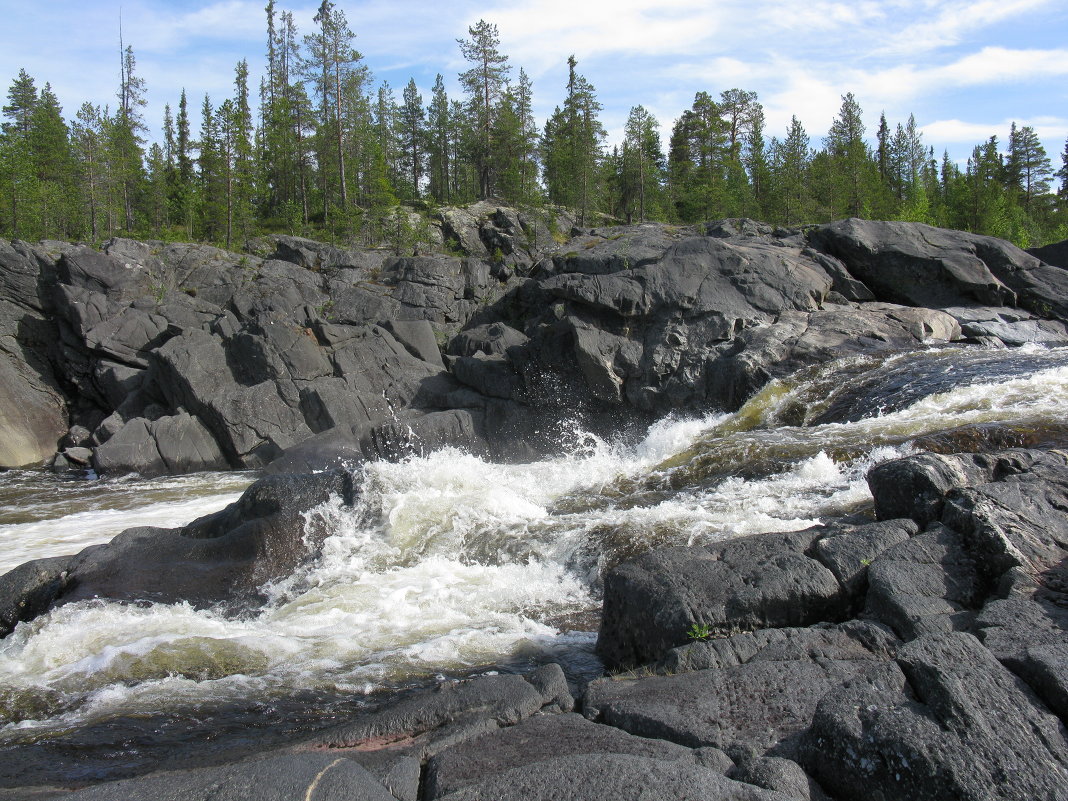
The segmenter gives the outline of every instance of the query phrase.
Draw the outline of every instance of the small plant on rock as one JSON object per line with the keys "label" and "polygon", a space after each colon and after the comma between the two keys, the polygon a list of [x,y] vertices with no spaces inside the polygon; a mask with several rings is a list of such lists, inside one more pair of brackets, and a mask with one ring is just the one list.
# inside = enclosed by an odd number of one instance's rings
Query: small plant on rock
{"label": "small plant on rock", "polygon": [[692,640],[697,641],[705,641],[709,639],[712,633],[710,628],[707,624],[693,623],[687,632],[687,636]]}

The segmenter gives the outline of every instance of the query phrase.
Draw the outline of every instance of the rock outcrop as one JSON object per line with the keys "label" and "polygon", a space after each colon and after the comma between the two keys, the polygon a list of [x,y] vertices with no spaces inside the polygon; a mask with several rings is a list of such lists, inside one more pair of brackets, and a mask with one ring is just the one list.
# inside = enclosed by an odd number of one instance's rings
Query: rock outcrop
{"label": "rock outcrop", "polygon": [[[654,551],[615,569],[606,579],[605,608],[598,649],[610,664],[626,667],[653,662],[654,677],[630,676],[595,681],[586,692],[583,709],[588,717],[639,736],[661,738],[693,748],[715,747],[742,763],[787,759],[820,791],[835,799],[1051,799],[1068,794],[1068,732],[1065,725],[1068,562],[1068,454],[1019,450],[986,455],[918,455],[880,465],[868,477],[882,522],[781,535],[758,535],[711,547]],[[823,569],[834,577],[820,582]]]}
{"label": "rock outcrop", "polygon": [[653,224],[579,231],[567,217],[519,212],[484,202],[464,209],[445,209],[429,242],[451,243],[463,257],[346,249],[288,236],[261,238],[245,256],[206,246],[111,240],[100,252],[84,246],[16,243],[0,247],[0,392],[4,392],[0,466],[22,466],[54,458],[58,468],[90,465],[102,474],[136,470],[144,475],[237,467],[264,467],[280,459],[275,471],[331,466],[345,460],[387,457],[452,443],[495,458],[530,458],[555,447],[554,424],[575,420],[602,432],[677,410],[735,409],[771,379],[847,354],[880,354],[959,340],[1006,345],[1067,342],[1068,274],[999,240],[911,224],[850,220],[794,231],[738,219],[684,228]]}

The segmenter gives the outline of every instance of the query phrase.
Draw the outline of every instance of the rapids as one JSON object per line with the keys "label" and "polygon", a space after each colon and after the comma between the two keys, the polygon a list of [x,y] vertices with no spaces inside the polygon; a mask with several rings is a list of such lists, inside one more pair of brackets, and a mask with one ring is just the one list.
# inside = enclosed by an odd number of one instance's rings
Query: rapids
{"label": "rapids", "polygon": [[[1023,351],[939,350],[878,360],[856,358],[834,362],[769,385],[737,413],[661,420],[638,442],[609,442],[576,430],[563,456],[531,464],[495,465],[451,448],[393,463],[372,463],[357,467],[360,501],[351,509],[334,500],[306,514],[308,532],[327,534],[321,553],[294,574],[266,588],[267,604],[240,617],[187,606],[90,601],[68,604],[19,627],[0,643],[0,750],[34,747],[44,756],[90,742],[84,775],[113,778],[187,751],[205,732],[228,749],[251,748],[262,739],[321,726],[363,703],[443,677],[490,670],[521,670],[555,660],[579,683],[602,669],[593,653],[601,577],[607,568],[652,546],[701,543],[763,531],[800,529],[842,516],[871,514],[865,474],[876,463],[926,447],[989,439],[1003,445],[1022,437],[1031,445],[1063,444],[1068,399],[1068,349]],[[135,525],[180,525],[235,500],[252,474],[214,474],[153,480],[68,481],[27,470],[0,475],[2,562],[5,570],[28,559],[74,551]],[[118,763],[102,752],[126,748]]]}

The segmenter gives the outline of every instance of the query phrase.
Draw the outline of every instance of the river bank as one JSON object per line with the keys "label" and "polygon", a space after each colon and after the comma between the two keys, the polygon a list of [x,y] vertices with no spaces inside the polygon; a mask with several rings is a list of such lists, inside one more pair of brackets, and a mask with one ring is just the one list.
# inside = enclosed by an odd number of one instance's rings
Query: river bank
{"label": "river bank", "polygon": [[[223,318],[141,348],[146,365],[87,458],[93,463],[116,435],[128,454],[168,452],[166,426],[188,414],[231,459],[237,398],[294,392],[305,423],[313,418],[310,341],[335,369],[357,355],[400,382],[416,380],[418,403],[390,405],[390,422],[334,425],[280,451],[271,474],[223,510],[155,529],[148,514],[111,544],[25,566],[0,578],[0,617],[10,632],[0,643],[2,781],[11,797],[286,797],[292,795],[418,798],[625,797],[638,781],[650,798],[773,798],[950,797],[1055,797],[1065,781],[1056,660],[1065,636],[1057,608],[1068,373],[1056,273],[1000,246],[942,234],[935,252],[917,253],[936,237],[920,227],[777,232],[734,222],[698,234],[639,226],[618,236],[580,231],[566,250],[512,270],[528,274],[456,328],[436,369],[423,325],[371,325],[353,342],[355,325],[318,319],[306,297],[298,308],[314,337],[278,339],[279,294],[265,293],[255,308],[231,296]],[[216,393],[196,401],[194,358],[175,373],[174,348],[209,336],[237,385],[212,372]],[[1043,636],[994,647],[995,614],[1008,601],[1023,603]],[[981,665],[978,685],[1017,721],[991,740],[989,704],[950,687],[961,664]],[[930,506],[978,491],[1011,517],[965,523]],[[883,693],[864,705],[890,710],[884,723],[850,722],[840,689]],[[102,336],[81,338],[84,375],[102,382]],[[894,779],[883,769],[906,744],[939,756],[898,767]],[[122,306],[122,283],[108,331],[127,330],[138,301]],[[413,297],[414,274],[385,283],[382,298]],[[345,471],[287,476],[279,466],[324,466],[349,459]],[[990,750],[1022,729],[1039,733],[1004,757]],[[959,746],[935,746],[924,726],[959,733]],[[925,286],[934,309],[910,305],[909,283]],[[990,278],[965,280],[961,260],[978,259]],[[1038,313],[976,303],[1018,301],[1027,295]],[[149,418],[133,415],[137,391],[154,399]],[[115,784],[116,779],[179,767],[182,773]],[[1038,552],[1017,537],[1039,528],[1047,533]],[[36,537],[26,519],[7,532],[12,541]],[[964,723],[946,718],[938,698],[966,710]],[[907,276],[893,286],[879,277],[878,263]],[[870,753],[851,759],[858,724]],[[151,485],[126,479],[143,498],[151,516]],[[1017,773],[1040,777],[1032,785],[996,778]],[[994,767],[973,773],[971,749]],[[33,473],[8,473],[12,484],[33,483]],[[897,480],[873,479],[898,463]],[[606,668],[640,673],[601,679]],[[186,401],[168,409],[176,385]],[[918,457],[919,453],[1000,455]]]}

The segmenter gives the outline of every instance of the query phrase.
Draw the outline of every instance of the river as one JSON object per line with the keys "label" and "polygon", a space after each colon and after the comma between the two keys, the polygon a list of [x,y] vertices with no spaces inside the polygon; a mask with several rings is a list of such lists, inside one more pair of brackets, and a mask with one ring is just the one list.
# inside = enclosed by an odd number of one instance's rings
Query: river
{"label": "river", "polygon": [[[453,449],[355,468],[362,494],[354,508],[331,502],[308,513],[306,526],[327,532],[321,555],[267,590],[268,603],[240,617],[181,605],[73,602],[20,626],[0,644],[0,764],[0,785],[115,778],[162,766],[225,758],[323,726],[367,704],[447,676],[523,670],[547,661],[560,662],[575,683],[599,674],[595,643],[601,577],[608,567],[653,546],[702,543],[764,531],[797,530],[839,517],[872,512],[865,474],[872,465],[928,446],[950,451],[979,441],[1063,446],[1068,415],[1068,349],[1008,351],[946,349],[881,359],[852,358],[814,368],[768,386],[737,413],[661,420],[638,442],[611,442],[574,430],[558,458],[522,465],[495,465]],[[250,473],[208,474],[158,479],[74,480],[32,470],[0,474],[0,572],[29,559],[77,551],[135,525],[179,525],[231,503],[256,476]]]}

